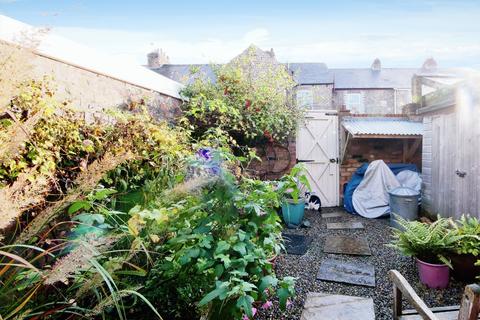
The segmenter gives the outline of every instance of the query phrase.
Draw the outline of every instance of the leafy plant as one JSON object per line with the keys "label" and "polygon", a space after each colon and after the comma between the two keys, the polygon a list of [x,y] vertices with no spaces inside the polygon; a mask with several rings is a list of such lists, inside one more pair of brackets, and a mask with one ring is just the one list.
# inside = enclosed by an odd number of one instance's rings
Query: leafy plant
{"label": "leafy plant", "polygon": [[454,231],[455,235],[460,237],[455,247],[455,251],[459,254],[466,254],[475,256],[475,257],[480,255],[480,221],[476,217],[472,217],[463,215],[456,223]]}
{"label": "leafy plant", "polygon": [[278,189],[280,193],[284,195],[284,197],[288,199],[292,199],[294,203],[298,203],[300,198],[301,199],[304,197],[305,193],[311,189],[310,184],[306,175],[306,170],[304,166],[300,164],[296,164],[291,170],[290,173],[285,175],[280,178],[278,185]]}
{"label": "leafy plant", "polygon": [[268,259],[273,253],[279,253],[281,246],[281,226],[275,209],[280,203],[281,195],[274,187],[274,183],[244,178],[237,179],[227,168],[234,166],[233,155],[221,156],[224,160],[219,163],[217,153],[213,151],[203,161],[194,161],[196,175],[175,188],[160,195],[159,200],[150,207],[134,215],[131,222],[146,237],[164,239],[157,244],[157,251],[162,254],[162,258],[157,259],[147,281],[148,298],[156,303],[171,306],[170,313],[184,318],[191,317],[193,309],[199,314],[207,314],[212,318],[240,318],[244,315],[252,317],[252,305],[254,301],[267,299],[267,290],[276,291],[282,305],[285,306],[286,299],[294,293],[292,278],[276,279]]}
{"label": "leafy plant", "polygon": [[447,258],[449,251],[453,250],[461,237],[452,233],[452,220],[439,217],[436,221],[430,224],[417,221],[408,221],[397,215],[395,217],[400,227],[399,229],[393,228],[393,239],[390,246],[399,250],[403,255],[415,257],[423,261],[431,263],[443,263],[451,266],[450,262]]}

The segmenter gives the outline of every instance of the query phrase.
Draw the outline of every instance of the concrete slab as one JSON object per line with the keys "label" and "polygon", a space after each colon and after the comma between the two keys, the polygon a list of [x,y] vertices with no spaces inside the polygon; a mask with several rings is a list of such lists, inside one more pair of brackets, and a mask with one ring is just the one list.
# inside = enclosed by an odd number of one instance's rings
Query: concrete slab
{"label": "concrete slab", "polygon": [[354,319],[371,320],[375,319],[373,299],[371,298],[340,295],[334,295],[323,293],[308,293],[307,296],[302,314],[300,320],[349,320]]}
{"label": "concrete slab", "polygon": [[325,241],[324,250],[325,253],[345,254],[352,255],[372,255],[368,244],[365,238],[352,237],[348,236],[328,236]]}
{"label": "concrete slab", "polygon": [[339,282],[372,287],[375,287],[375,270],[373,265],[357,262],[350,262],[333,259],[327,259],[322,262],[317,275],[317,280],[324,280],[328,281]]}
{"label": "concrete slab", "polygon": [[346,217],[350,215],[344,212],[339,211],[339,212],[324,213],[321,215],[323,219],[324,218],[329,218]]}
{"label": "concrete slab", "polygon": [[337,223],[327,223],[327,229],[335,230],[336,229],[364,229],[364,227],[362,223],[360,222],[339,222]]}

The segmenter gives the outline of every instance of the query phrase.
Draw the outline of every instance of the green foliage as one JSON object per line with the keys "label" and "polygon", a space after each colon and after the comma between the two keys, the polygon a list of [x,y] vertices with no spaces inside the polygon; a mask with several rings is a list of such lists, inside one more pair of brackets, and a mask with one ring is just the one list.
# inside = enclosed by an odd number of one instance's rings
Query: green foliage
{"label": "green foliage", "polygon": [[301,164],[296,164],[291,170],[289,174],[282,176],[278,185],[279,192],[284,195],[285,198],[293,199],[294,203],[298,203],[300,199],[304,197],[305,192],[310,191],[311,187],[306,175],[306,168]]}
{"label": "green foliage", "polygon": [[166,231],[169,235],[161,245],[157,245],[156,250],[162,254],[162,259],[158,259],[150,273],[147,283],[148,297],[153,301],[162,301],[162,305],[171,305],[177,300],[177,304],[170,312],[185,317],[192,316],[184,313],[195,310],[199,313],[208,313],[211,318],[229,317],[239,318],[244,314],[251,316],[251,309],[253,301],[266,299],[265,289],[278,290],[279,300],[284,303],[293,293],[293,280],[289,278],[280,281],[275,278],[268,258],[279,253],[280,249],[281,229],[280,220],[276,212],[282,196],[275,187],[274,183],[243,178],[239,180],[229,171],[224,168],[229,165],[224,162],[218,176],[211,180],[206,178],[208,183],[198,182],[191,195],[172,203],[164,200],[172,198],[172,194],[179,190],[167,191],[147,212],[143,211],[139,212],[140,220],[133,217],[136,223],[143,226],[141,233],[149,237],[155,235],[161,239]]}
{"label": "green foliage", "polygon": [[430,224],[417,221],[408,221],[399,216],[394,216],[400,226],[399,229],[393,228],[393,238],[391,246],[397,249],[403,254],[407,256],[413,256],[423,261],[433,263],[437,263],[441,262],[450,265],[449,261],[447,258],[449,252],[454,249],[461,237],[453,233],[451,229],[453,222],[449,219],[439,217],[436,221]]}
{"label": "green foliage", "polygon": [[472,217],[463,215],[457,222],[457,224],[454,230],[454,234],[461,237],[460,238],[455,247],[456,252],[459,254],[466,254],[476,256],[480,256],[480,222],[476,217]]}
{"label": "green foliage", "polygon": [[200,140],[207,134],[211,134],[211,128],[219,129],[240,146],[253,146],[264,141],[284,141],[294,134],[299,120],[303,114],[292,102],[290,95],[295,83],[284,66],[275,62],[258,59],[254,48],[250,48],[245,55],[224,66],[213,66],[217,81],[213,83],[204,79],[200,76],[183,90],[183,95],[189,99],[182,106],[184,117],[180,124],[192,131],[192,137]]}
{"label": "green foliage", "polygon": [[[34,192],[36,203],[25,201],[29,206],[8,213],[18,221],[18,229],[8,230],[9,242],[52,207],[59,212],[25,244],[0,244],[0,319],[40,318],[61,319],[74,315],[87,318],[120,319],[144,317],[149,309],[154,317],[197,318],[201,315],[229,319],[252,315],[252,302],[266,300],[276,294],[282,308],[294,293],[294,278],[277,279],[268,258],[278,255],[282,247],[280,220],[276,211],[289,188],[295,184],[297,197],[302,195],[297,183],[309,184],[298,166],[279,183],[255,180],[242,175],[242,165],[256,157],[247,147],[244,158],[225,152],[239,142],[239,147],[265,139],[283,140],[295,131],[299,111],[289,105],[287,92],[291,85],[290,76],[280,69],[264,70],[265,78],[253,81],[241,64],[218,70],[219,84],[196,83],[185,90],[190,99],[184,107],[183,129],[152,118],[141,108],[137,113],[111,112],[86,121],[84,115],[64,103],[58,103],[46,82],[33,81],[26,84],[0,120],[0,141],[4,150],[8,144],[9,156],[0,156],[0,193],[10,188],[25,174],[32,185],[43,180],[41,192]],[[114,155],[132,153],[127,162],[110,164],[109,169],[90,172],[91,168],[101,169],[107,154]],[[193,157],[189,137],[221,152],[205,149]],[[12,132],[25,132],[21,139],[12,139]],[[74,185],[82,192],[69,193]],[[28,193],[20,193],[10,204]],[[90,187],[81,188],[78,181]],[[271,86],[273,79],[279,86]]]}

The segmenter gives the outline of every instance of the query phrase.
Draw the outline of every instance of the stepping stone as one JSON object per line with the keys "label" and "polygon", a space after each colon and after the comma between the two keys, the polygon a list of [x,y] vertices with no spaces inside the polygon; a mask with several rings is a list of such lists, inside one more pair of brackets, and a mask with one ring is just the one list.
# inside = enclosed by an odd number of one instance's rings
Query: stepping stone
{"label": "stepping stone", "polygon": [[349,320],[353,319],[370,320],[375,320],[373,299],[371,298],[340,295],[334,295],[323,293],[308,293],[306,299],[300,320]]}
{"label": "stepping stone", "polygon": [[342,217],[346,217],[349,215],[343,212],[332,212],[330,213],[325,213],[321,215],[323,219],[324,218],[331,218]]}
{"label": "stepping stone", "polygon": [[327,223],[327,229],[333,229],[331,230],[340,229],[364,229],[364,227],[362,223],[360,222],[342,222],[338,223]]}
{"label": "stepping stone", "polygon": [[302,255],[306,253],[312,241],[311,237],[301,235],[287,234],[283,234],[284,243],[287,254]]}
{"label": "stepping stone", "polygon": [[319,270],[317,274],[317,279],[329,281],[346,283],[371,287],[375,287],[375,273],[374,266],[368,264],[356,262],[349,262],[333,259],[327,259],[322,262]]}
{"label": "stepping stone", "polygon": [[370,249],[366,239],[346,236],[328,236],[325,241],[324,250],[322,250],[326,253],[345,254],[354,255],[371,255]]}

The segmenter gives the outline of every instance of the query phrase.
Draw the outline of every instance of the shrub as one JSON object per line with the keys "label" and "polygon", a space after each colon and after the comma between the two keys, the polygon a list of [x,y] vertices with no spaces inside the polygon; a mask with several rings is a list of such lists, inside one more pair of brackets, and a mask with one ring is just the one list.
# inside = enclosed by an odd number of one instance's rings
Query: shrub
{"label": "shrub", "polygon": [[200,139],[206,134],[211,132],[211,128],[221,129],[225,133],[240,146],[254,146],[265,141],[284,141],[294,134],[303,113],[296,105],[292,103],[291,92],[295,84],[291,76],[284,66],[274,61],[258,58],[259,49],[251,47],[244,54],[225,66],[212,66],[216,77],[216,82],[212,82],[200,76],[183,90],[183,95],[189,99],[182,106],[184,117],[180,123],[186,128],[192,131],[193,138]]}

